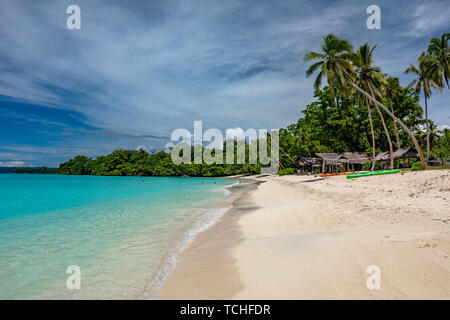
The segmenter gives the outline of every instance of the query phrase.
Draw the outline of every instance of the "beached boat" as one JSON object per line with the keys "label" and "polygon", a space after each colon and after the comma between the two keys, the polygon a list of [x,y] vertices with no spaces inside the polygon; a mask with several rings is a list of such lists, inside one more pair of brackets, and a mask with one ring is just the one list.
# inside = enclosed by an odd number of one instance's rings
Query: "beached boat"
{"label": "beached boat", "polygon": [[353,171],[351,172],[343,172],[333,173],[325,174],[321,174],[320,177],[327,177],[331,176],[344,175],[354,174],[355,172]]}
{"label": "beached boat", "polygon": [[386,170],[369,172],[359,173],[357,174],[347,175],[347,179],[363,177],[367,176],[382,175],[389,174],[398,173],[402,170],[398,169],[393,169],[395,170]]}

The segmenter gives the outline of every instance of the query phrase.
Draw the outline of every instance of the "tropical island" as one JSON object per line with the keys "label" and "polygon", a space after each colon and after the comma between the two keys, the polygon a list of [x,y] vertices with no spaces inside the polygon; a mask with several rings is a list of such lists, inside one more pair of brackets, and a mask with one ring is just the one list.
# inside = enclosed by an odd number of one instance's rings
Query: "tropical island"
{"label": "tropical island", "polygon": [[[342,1],[335,3],[219,1],[191,2],[179,1],[85,2],[67,7],[56,2],[38,3],[8,0],[3,15],[0,96],[2,140],[0,147],[0,237],[0,299],[156,299],[292,300],[299,299],[450,299],[450,122],[449,95],[450,57],[448,19],[450,7],[438,2],[408,1],[369,6]],[[76,29],[72,21],[82,18]],[[193,135],[187,128],[194,122]],[[176,307],[168,312],[175,318]]]}
{"label": "tropical island", "polygon": [[[448,46],[450,34],[445,34],[440,38],[432,38],[426,51],[418,59],[418,66],[411,65],[405,68],[405,73],[415,74],[416,79],[405,87],[401,85],[398,78],[389,76],[376,66],[373,57],[376,45],[372,46],[367,43],[355,50],[349,42],[331,34],[324,37],[322,52],[308,52],[304,58],[305,62],[315,61],[307,71],[307,77],[319,72],[314,82],[314,100],[301,111],[302,115],[297,122],[279,130],[279,142],[280,150],[279,163],[282,173],[306,172],[302,165],[302,159],[312,159],[314,154],[325,153],[357,152],[366,154],[372,161],[364,163],[362,170],[405,167],[409,165],[403,159],[394,157],[394,150],[416,149],[423,170],[433,158],[432,164],[445,167],[450,157],[450,128],[440,129],[428,116],[428,105],[432,93],[448,89],[450,50]],[[170,153],[163,151],[151,154],[143,150],[127,150],[119,149],[108,155],[93,159],[80,155],[60,165],[57,172],[61,174],[80,175],[149,176],[220,176],[258,174],[262,164],[186,164],[176,165],[171,161]],[[420,95],[424,96],[424,109],[421,104]],[[322,83],[326,79],[329,85],[321,88]],[[384,152],[385,156],[377,160],[377,156]],[[248,141],[246,141],[246,154],[248,157]],[[318,173],[321,169],[317,168],[311,171]],[[343,165],[336,170],[345,170]]]}
{"label": "tropical island", "polygon": [[[307,106],[298,122],[280,130],[280,167],[286,167],[281,172],[295,173],[299,171],[322,168],[308,165],[318,159],[341,165],[337,160],[362,158],[362,170],[402,167],[406,170],[397,174],[350,180],[340,176],[314,177],[300,175],[256,177],[258,185],[247,197],[235,201],[228,217],[195,240],[195,244],[181,254],[181,262],[161,290],[160,299],[180,299],[187,295],[195,299],[222,299],[230,297],[237,299],[420,299],[448,299],[448,253],[450,248],[448,222],[450,173],[448,164],[450,135],[448,128],[439,129],[421,108],[419,93],[424,92],[426,112],[432,90],[441,91],[448,89],[449,34],[430,40],[429,50],[418,59],[419,67],[409,66],[404,70],[418,74],[417,79],[406,87],[400,86],[398,78],[389,77],[373,65],[372,54],[376,46],[364,45],[354,52],[348,42],[331,35],[325,37],[321,52],[310,52],[305,57],[305,61],[315,61],[308,70],[307,75],[319,72],[315,82],[315,101]],[[236,243],[229,246],[228,230],[237,225],[239,230]],[[411,169],[406,169],[410,164],[407,158],[412,156],[416,159]],[[231,251],[233,260],[224,266]],[[448,170],[421,170],[441,167]],[[319,88],[325,79],[329,86]],[[251,184],[250,180],[242,178],[243,183]]]}
{"label": "tropical island", "polygon": [[26,167],[17,167],[19,168],[15,168],[13,172],[21,174],[21,173],[36,174],[55,174],[59,171],[55,168],[39,167],[38,168]]}

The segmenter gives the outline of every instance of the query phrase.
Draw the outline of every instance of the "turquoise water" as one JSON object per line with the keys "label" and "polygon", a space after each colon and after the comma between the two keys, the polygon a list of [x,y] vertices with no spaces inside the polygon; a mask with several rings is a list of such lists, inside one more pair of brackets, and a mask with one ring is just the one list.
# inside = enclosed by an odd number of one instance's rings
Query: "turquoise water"
{"label": "turquoise water", "polygon": [[[17,174],[0,174],[0,299],[129,299],[154,297],[171,266],[176,262],[176,255],[194,236],[226,211],[226,207],[212,209],[213,204],[217,206],[223,198],[227,186],[237,181],[210,178],[112,177]],[[79,266],[81,273],[81,289],[69,290],[65,284],[69,275],[65,272],[70,265]]]}

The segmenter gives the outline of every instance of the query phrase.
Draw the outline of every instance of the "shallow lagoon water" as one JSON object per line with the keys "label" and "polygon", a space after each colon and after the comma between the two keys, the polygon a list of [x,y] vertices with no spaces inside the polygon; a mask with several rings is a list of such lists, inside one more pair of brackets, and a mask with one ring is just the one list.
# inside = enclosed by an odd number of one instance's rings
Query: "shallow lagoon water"
{"label": "shallow lagoon water", "polygon": [[[224,192],[235,180],[209,178],[143,177],[109,177],[19,174],[0,174],[0,299],[118,299],[149,298],[155,295],[170,268],[176,261],[176,253],[185,247],[195,234],[216,220],[227,208],[213,208],[224,196]],[[73,265],[79,266],[81,271],[81,290],[69,290],[66,285],[67,267]]]}

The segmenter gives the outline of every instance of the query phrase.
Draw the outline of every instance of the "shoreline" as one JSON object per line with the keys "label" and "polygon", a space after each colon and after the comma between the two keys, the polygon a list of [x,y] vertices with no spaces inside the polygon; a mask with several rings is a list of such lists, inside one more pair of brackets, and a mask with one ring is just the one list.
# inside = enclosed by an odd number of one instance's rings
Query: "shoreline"
{"label": "shoreline", "polygon": [[[158,295],[157,299],[206,299],[225,299],[242,289],[233,258],[231,256],[231,251],[240,240],[241,236],[237,223],[240,216],[253,208],[247,208],[248,202],[246,195],[257,187],[261,182],[251,177],[239,177],[239,183],[226,188],[232,192],[225,198],[232,206],[216,223],[209,228],[197,234],[195,238],[186,249],[179,253],[178,262],[164,282]],[[209,272],[213,269],[218,272]]]}
{"label": "shoreline", "polygon": [[[186,210],[196,212],[196,217],[190,221],[180,230],[172,238],[169,242],[169,246],[162,260],[160,261],[159,266],[153,276],[152,280],[147,283],[145,292],[142,292],[133,298],[138,299],[157,300],[160,292],[166,281],[179,263],[180,254],[189,248],[198,235],[204,232],[216,224],[231,208],[231,203],[227,199],[230,193],[229,189],[239,184],[239,179],[233,178],[228,179],[234,181],[229,181],[223,190],[222,198],[208,199],[197,203],[191,207],[186,207],[182,210]],[[213,176],[212,179],[218,179]],[[198,177],[204,179],[206,177]]]}
{"label": "shoreline", "polygon": [[[214,226],[198,235],[187,249],[180,254],[179,263],[166,281],[160,293],[159,299],[450,299],[450,217],[447,211],[450,206],[450,170],[407,172],[402,174],[354,179],[349,180],[338,176],[324,179],[311,176],[277,176],[253,178],[254,184],[233,201],[235,206],[222,217]],[[381,290],[369,290],[366,283],[368,276],[367,267],[377,265],[381,271]]]}

